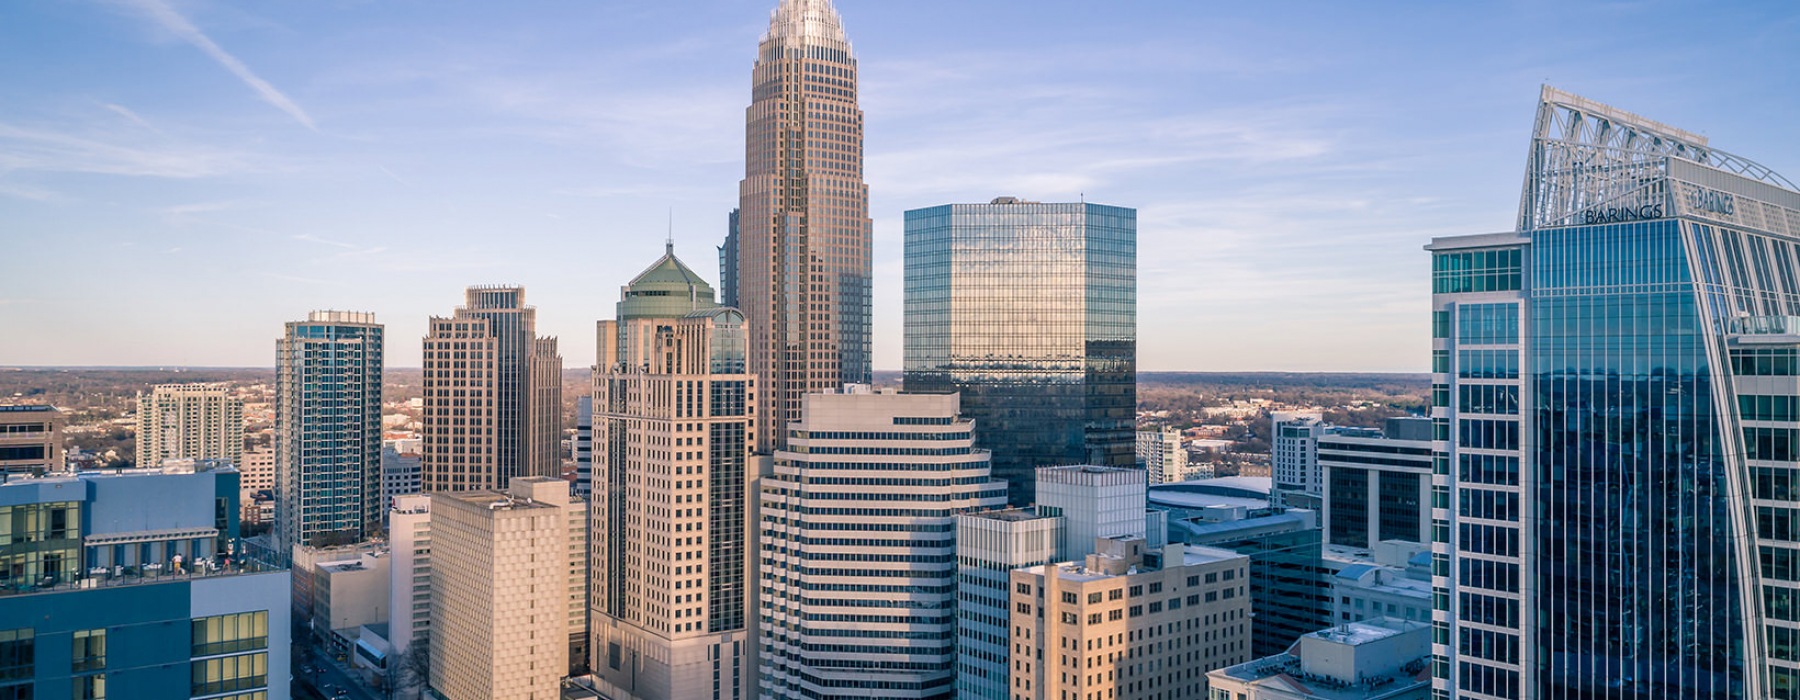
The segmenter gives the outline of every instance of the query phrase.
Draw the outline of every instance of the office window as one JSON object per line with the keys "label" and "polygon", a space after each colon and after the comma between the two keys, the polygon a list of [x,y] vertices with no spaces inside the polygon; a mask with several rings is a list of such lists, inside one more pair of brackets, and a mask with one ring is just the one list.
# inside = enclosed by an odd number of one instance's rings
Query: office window
{"label": "office window", "polygon": [[101,629],[76,631],[73,636],[72,672],[80,672],[98,670],[105,668],[107,630]]}
{"label": "office window", "polygon": [[204,695],[263,687],[267,685],[267,653],[260,652],[253,654],[215,658],[193,661],[191,668],[191,695]]}
{"label": "office window", "polygon": [[268,611],[256,611],[199,618],[192,621],[193,641],[191,656],[197,657],[264,649],[268,647]]}
{"label": "office window", "polygon": [[35,649],[35,634],[33,629],[23,628],[10,630],[0,630],[0,680],[31,679],[34,675]]}

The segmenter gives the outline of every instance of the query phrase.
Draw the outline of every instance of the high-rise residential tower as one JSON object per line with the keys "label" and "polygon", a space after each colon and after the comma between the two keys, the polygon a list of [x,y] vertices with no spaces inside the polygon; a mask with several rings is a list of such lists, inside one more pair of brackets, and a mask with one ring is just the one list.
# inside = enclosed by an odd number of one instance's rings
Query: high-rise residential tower
{"label": "high-rise residential tower", "polygon": [[789,425],[789,446],[774,452],[772,472],[761,481],[760,660],[761,698],[949,698],[955,690],[957,565],[954,528],[958,514],[995,508],[1005,503],[1005,484],[990,478],[986,451],[973,447],[970,422],[958,416],[957,396],[872,393],[867,386],[852,386],[849,393],[806,395],[801,419]]}
{"label": "high-rise residential tower", "polygon": [[749,520],[747,459],[754,447],[750,421],[755,384],[748,372],[746,322],[738,310],[714,304],[713,289],[676,258],[671,244],[664,256],[624,287],[614,320],[600,321],[592,421],[591,561],[593,577],[593,673],[610,697],[650,700],[699,698],[740,699],[756,696],[747,629],[748,545],[755,532]]}
{"label": "high-rise residential tower", "polygon": [[1713,148],[1705,137],[1548,87],[1541,93],[1516,231],[1433,240],[1434,517],[1438,697],[1643,700],[1800,697],[1800,536],[1795,484],[1800,468],[1800,190],[1792,182],[1758,164]]}
{"label": "high-rise residential tower", "polygon": [[422,451],[423,487],[426,492],[504,488],[516,476],[560,477],[561,401],[561,361],[554,339],[535,336],[535,308],[524,304],[525,289],[511,286],[478,286],[467,288],[466,303],[447,318],[432,317],[423,345],[423,382]]}
{"label": "high-rise residential tower", "polygon": [[285,337],[277,341],[275,446],[276,518],[273,530],[278,556],[287,561],[294,545],[321,546],[363,541],[380,529],[382,508],[380,471],[383,358],[383,329],[371,312],[314,311],[306,321],[287,323]]}
{"label": "high-rise residential tower", "polygon": [[907,392],[961,393],[963,415],[974,420],[977,444],[992,451],[994,475],[1010,482],[1010,501],[1018,506],[1032,501],[1035,468],[1076,464],[1127,467],[1135,466],[1136,211],[1132,209],[1085,203],[1034,203],[1003,196],[987,204],[954,204],[909,211],[905,215],[905,387]]}
{"label": "high-rise residential tower", "polygon": [[746,175],[740,186],[736,275],[727,277],[750,328],[752,372],[759,380],[758,437],[764,450],[780,447],[787,422],[798,419],[802,395],[871,380],[871,223],[863,174],[863,115],[857,104],[858,65],[831,0],[781,0],[761,41],[753,73],[753,100],[746,114]]}
{"label": "high-rise residential tower", "polygon": [[155,467],[170,459],[223,459],[241,468],[244,448],[243,401],[234,396],[229,384],[164,384],[138,396],[137,466]]}

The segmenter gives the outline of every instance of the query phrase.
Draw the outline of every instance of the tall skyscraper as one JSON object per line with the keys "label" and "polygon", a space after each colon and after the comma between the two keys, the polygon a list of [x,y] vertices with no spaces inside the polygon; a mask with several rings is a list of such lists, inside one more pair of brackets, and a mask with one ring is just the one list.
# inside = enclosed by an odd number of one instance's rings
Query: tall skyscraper
{"label": "tall skyscraper", "polygon": [[759,381],[758,444],[769,450],[783,445],[786,423],[798,419],[802,395],[871,381],[871,223],[863,174],[863,115],[857,103],[857,63],[831,0],[781,0],[761,41],[753,73],[753,102],[747,111],[746,174],[740,186],[736,273],[732,285],[751,332],[751,369]]}
{"label": "tall skyscraper", "polygon": [[754,447],[749,415],[755,386],[747,366],[748,339],[742,313],[713,303],[713,289],[676,258],[671,245],[664,256],[624,287],[615,320],[600,321],[593,413],[592,541],[594,674],[612,697],[652,700],[699,698],[738,699],[755,697],[747,631],[747,546],[753,534],[747,508],[747,459]]}
{"label": "tall skyscraper", "polygon": [[1017,506],[1031,502],[1035,468],[1076,464],[1131,467],[1135,464],[1136,211],[1132,209],[1084,203],[1043,204],[1002,197],[988,204],[956,204],[909,211],[905,215],[905,391],[962,394],[962,414],[974,420],[977,444],[992,451],[994,475],[1010,482],[1010,501]]}
{"label": "tall skyscraper", "polygon": [[1438,696],[1631,699],[1792,698],[1800,694],[1800,556],[1796,555],[1797,376],[1800,366],[1800,187],[1763,166],[1713,148],[1706,138],[1546,86],[1539,102],[1516,232],[1437,239],[1432,244],[1435,475],[1434,542],[1439,634],[1435,648]]}
{"label": "tall skyscraper", "polygon": [[380,529],[382,504],[380,463],[383,360],[383,329],[371,312],[314,311],[306,321],[287,323],[285,337],[277,341],[275,446],[276,450],[276,519],[272,534],[282,561],[291,557],[293,545],[320,546],[362,541]]}
{"label": "tall skyscraper", "polygon": [[761,698],[949,698],[954,691],[956,668],[956,624],[957,566],[954,528],[958,514],[995,508],[1004,503],[1005,484],[990,478],[986,451],[973,448],[970,421],[959,417],[955,395],[876,394],[858,385],[850,393],[806,395],[801,420],[791,426],[789,447],[774,453],[773,473],[761,479],[760,654]]}
{"label": "tall skyscraper", "polygon": [[516,476],[560,477],[561,399],[561,361],[554,339],[535,336],[535,308],[524,304],[525,289],[511,286],[478,286],[467,288],[466,303],[447,318],[433,317],[424,343],[422,439],[423,485],[426,492],[504,488]]}
{"label": "tall skyscraper", "polygon": [[155,467],[170,459],[224,459],[241,468],[244,446],[243,401],[233,395],[231,387],[225,384],[164,384],[138,396],[137,466]]}

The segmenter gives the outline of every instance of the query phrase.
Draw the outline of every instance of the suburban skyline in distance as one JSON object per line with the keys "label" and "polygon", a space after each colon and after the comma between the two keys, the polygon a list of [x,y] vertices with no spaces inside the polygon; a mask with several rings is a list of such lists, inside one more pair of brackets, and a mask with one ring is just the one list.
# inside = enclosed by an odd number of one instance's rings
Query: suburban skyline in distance
{"label": "suburban skyline in distance", "polygon": [[[0,365],[271,366],[282,325],[318,308],[372,311],[387,330],[389,365],[415,368],[428,317],[447,314],[470,284],[521,283],[571,368],[592,364],[594,321],[610,317],[619,286],[657,258],[671,230],[679,257],[717,286],[717,252],[743,171],[743,112],[750,102],[750,68],[773,1],[738,0],[659,6],[432,7],[349,3],[240,7],[214,2],[124,1],[13,5],[0,12],[0,217],[9,251],[0,262]],[[1429,352],[1426,243],[1432,236],[1512,230],[1536,89],[1542,82],[1707,135],[1718,149],[1750,154],[1781,173],[1800,171],[1800,147],[1785,132],[1797,102],[1779,71],[1800,59],[1800,17],[1783,4],[1618,3],[1577,7],[1525,2],[1500,9],[1408,5],[1377,13],[1364,6],[1216,7],[1154,2],[1126,9],[1070,2],[953,4],[838,2],[859,60],[875,245],[875,368],[900,368],[901,211],[1008,195],[1041,201],[1086,200],[1138,209],[1140,370],[1426,371]]]}

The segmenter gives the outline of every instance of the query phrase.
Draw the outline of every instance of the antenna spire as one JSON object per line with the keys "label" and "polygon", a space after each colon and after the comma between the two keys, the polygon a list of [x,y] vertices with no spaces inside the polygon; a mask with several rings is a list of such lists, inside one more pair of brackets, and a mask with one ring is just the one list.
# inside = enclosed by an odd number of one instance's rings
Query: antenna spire
{"label": "antenna spire", "polygon": [[668,231],[665,243],[666,254],[673,255],[673,211],[671,206],[668,213]]}

